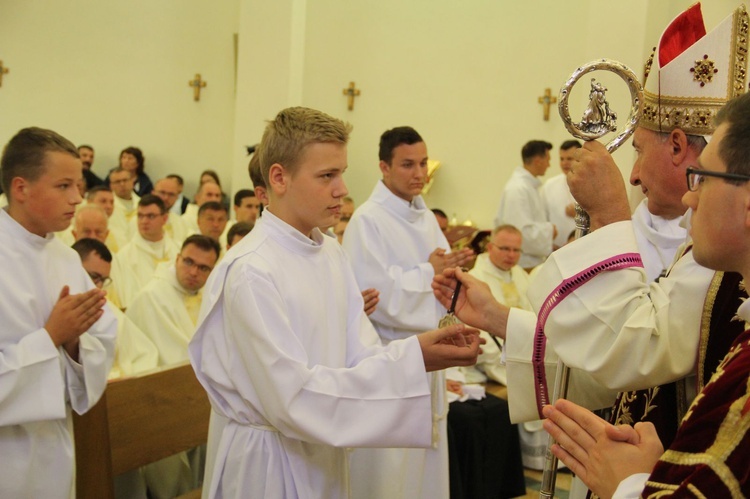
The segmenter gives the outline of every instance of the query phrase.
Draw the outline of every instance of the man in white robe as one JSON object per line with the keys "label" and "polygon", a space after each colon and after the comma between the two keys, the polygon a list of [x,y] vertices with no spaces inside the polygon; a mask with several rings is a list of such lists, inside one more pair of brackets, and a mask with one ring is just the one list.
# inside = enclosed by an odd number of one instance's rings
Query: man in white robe
{"label": "man in white robe", "polygon": [[523,165],[515,169],[505,186],[494,222],[495,226],[507,224],[517,227],[523,233],[523,251],[519,264],[528,271],[543,262],[553,249],[553,242],[559,231],[547,218],[545,207],[539,192],[541,181],[538,177],[543,176],[550,165],[550,154],[551,144],[545,141],[533,140],[524,145],[522,149]]}
{"label": "man in white robe", "polygon": [[127,310],[126,315],[145,332],[157,347],[160,366],[169,366],[188,360],[188,345],[194,334],[202,299],[202,289],[219,256],[220,250],[217,242],[207,236],[193,235],[186,239],[175,261],[162,263],[157,267],[155,275],[136,296]]}
{"label": "man in white robe", "polygon": [[[341,198],[348,194],[342,176],[347,164],[346,145],[348,130],[344,122],[307,108],[286,108],[268,125],[260,147],[261,162],[271,202],[252,232],[231,249],[213,272],[207,284],[199,325],[190,347],[191,362],[224,424],[210,434],[208,447],[216,449],[212,480],[204,496],[228,498],[269,497],[338,499],[348,497],[349,480],[347,446],[428,446],[432,443],[431,398],[426,371],[473,362],[478,342],[476,335],[462,336],[463,325],[440,329],[382,347],[364,312],[362,298],[341,246],[317,228],[330,226],[340,215]],[[469,349],[444,342],[445,335],[456,338],[458,344],[468,341]]]}
{"label": "man in white robe", "polygon": [[0,258],[6,265],[0,285],[0,319],[0,451],[0,497],[26,497],[63,498],[74,497],[74,449],[71,412],[84,413],[94,405],[104,391],[115,348],[116,321],[106,305],[104,293],[95,287],[81,266],[79,256],[51,234],[68,226],[81,199],[75,183],[82,175],[82,167],[75,146],[54,132],[37,128],[27,128],[17,133],[5,147],[1,161],[3,189],[9,200],[8,208],[0,210]]}
{"label": "man in white robe", "polygon": [[169,214],[168,220],[164,227],[166,233],[176,244],[181,245],[188,235],[188,229],[180,213],[175,213],[172,209],[179,197],[182,189],[177,180],[173,177],[166,177],[156,182],[152,193],[161,198],[164,202]]}
{"label": "man in white robe", "polygon": [[155,195],[147,195],[139,201],[137,212],[138,224],[138,234],[115,255],[113,270],[113,285],[118,295],[121,307],[126,310],[137,293],[150,281],[159,263],[173,261],[177,256],[179,248],[165,233],[163,228],[168,218],[163,201]]}
{"label": "man in white robe", "polygon": [[[474,254],[469,250],[453,253],[434,216],[426,206],[420,194],[426,180],[427,168],[427,148],[419,134],[411,127],[399,127],[385,132],[380,139],[380,168],[383,178],[376,185],[369,199],[355,211],[344,234],[343,247],[349,256],[360,290],[372,288],[379,291],[379,304],[370,317],[383,342],[406,338],[437,325],[445,310],[434,298],[430,286],[434,275],[449,266],[462,265]],[[354,497],[404,497],[447,498],[449,494],[446,420],[448,405],[445,395],[445,373],[431,373],[433,405],[432,421],[438,436],[433,449],[356,449],[352,457],[352,489]]]}
{"label": "man in white robe", "polygon": [[560,163],[561,173],[547,180],[540,188],[540,193],[546,210],[547,218],[557,229],[557,235],[554,240],[553,246],[555,250],[567,244],[571,232],[575,230],[575,202],[567,184],[567,175],[573,162],[574,151],[582,146],[578,140],[569,140],[562,143],[560,147]]}
{"label": "man in white robe", "polygon": [[196,234],[201,232],[198,226],[198,213],[200,206],[207,202],[213,201],[221,203],[222,198],[222,194],[220,186],[213,182],[206,182],[201,184],[194,198],[195,202],[188,204],[182,216],[182,218],[187,229],[188,234]]}
{"label": "man in white robe", "polygon": [[114,208],[109,223],[110,229],[116,233],[118,241],[122,240],[129,242],[136,233],[134,229],[133,222],[136,218],[137,208],[140,198],[134,191],[134,187],[136,178],[132,172],[121,167],[114,168],[109,176],[110,188],[114,195]]}

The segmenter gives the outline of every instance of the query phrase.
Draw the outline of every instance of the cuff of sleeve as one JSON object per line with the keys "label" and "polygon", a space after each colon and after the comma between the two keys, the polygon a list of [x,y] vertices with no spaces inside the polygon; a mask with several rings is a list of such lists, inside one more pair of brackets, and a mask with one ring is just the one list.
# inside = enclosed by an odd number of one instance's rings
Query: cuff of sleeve
{"label": "cuff of sleeve", "polygon": [[630,476],[620,482],[612,497],[614,499],[624,499],[639,498],[644,488],[650,473],[639,473]]}

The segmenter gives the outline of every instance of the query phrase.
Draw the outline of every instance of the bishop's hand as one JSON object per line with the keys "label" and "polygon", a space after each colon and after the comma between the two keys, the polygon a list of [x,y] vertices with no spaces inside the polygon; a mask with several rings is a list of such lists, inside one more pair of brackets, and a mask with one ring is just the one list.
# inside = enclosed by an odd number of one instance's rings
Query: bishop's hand
{"label": "bishop's hand", "polygon": [[446,269],[442,274],[435,276],[432,285],[434,295],[444,307],[449,308],[451,305],[457,282],[461,281],[462,285],[457,298],[454,313],[464,323],[505,339],[505,333],[508,313],[509,309],[495,300],[487,284],[470,275],[459,268]]}
{"label": "bishop's hand", "polygon": [[571,193],[583,209],[589,214],[591,230],[616,222],[630,219],[630,211],[625,184],[621,173],[607,149],[599,141],[586,141],[583,146],[574,152],[574,162],[566,177]]}

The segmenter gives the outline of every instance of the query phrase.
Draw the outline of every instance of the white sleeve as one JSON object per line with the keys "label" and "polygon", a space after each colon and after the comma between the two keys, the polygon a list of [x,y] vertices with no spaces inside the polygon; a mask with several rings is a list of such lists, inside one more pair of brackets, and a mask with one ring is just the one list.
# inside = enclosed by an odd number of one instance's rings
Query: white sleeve
{"label": "white sleeve", "polygon": [[606,226],[562,248],[550,256],[529,289],[529,297],[535,309],[539,310],[565,279],[572,284],[568,293],[549,312],[545,326],[548,343],[568,366],[586,371],[608,388],[620,391],[628,391],[667,383],[683,377],[694,369],[699,338],[703,303],[714,272],[696,264],[691,253],[686,254],[674,266],[668,276],[657,283],[647,284],[643,268],[628,268],[612,271],[598,271],[638,252],[630,221]]}
{"label": "white sleeve", "polygon": [[640,497],[645,487],[647,481],[650,475],[649,473],[639,473],[630,476],[620,482],[611,499],[636,499]]}
{"label": "white sleeve", "polygon": [[440,306],[433,294],[431,285],[434,277],[434,269],[427,260],[430,255],[425,255],[425,261],[408,267],[403,267],[393,263],[389,257],[389,251],[384,238],[379,233],[377,226],[366,217],[359,216],[355,225],[350,224],[346,231],[343,246],[354,270],[360,289],[376,288],[379,292],[379,304],[371,316],[372,321],[394,329],[420,332],[437,327]]}
{"label": "white sleeve", "polygon": [[[516,423],[537,420],[541,418],[538,408],[537,401],[540,391],[534,380],[534,368],[532,362],[534,331],[537,317],[534,313],[511,307],[508,319],[504,349],[508,383],[508,399],[511,422]],[[568,394],[566,398],[591,410],[596,410],[611,406],[617,396],[617,391],[605,388],[588,374],[577,369],[572,369]],[[551,398],[555,382],[558,357],[550,347],[546,349],[544,362],[548,391]]]}

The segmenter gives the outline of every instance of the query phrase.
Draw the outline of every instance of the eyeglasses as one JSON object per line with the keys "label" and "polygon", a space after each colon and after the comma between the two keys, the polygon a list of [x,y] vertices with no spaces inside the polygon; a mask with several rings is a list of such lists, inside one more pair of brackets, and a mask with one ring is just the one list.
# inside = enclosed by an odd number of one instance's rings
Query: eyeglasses
{"label": "eyeglasses", "polygon": [[107,276],[103,276],[95,272],[88,272],[89,277],[91,278],[94,284],[98,287],[105,287],[112,283],[112,279]]}
{"label": "eyeglasses", "polygon": [[152,214],[154,213],[146,214],[139,213],[138,212],[137,217],[139,220],[144,219],[148,219],[146,220],[152,221],[159,217],[164,216],[161,214]]}
{"label": "eyeglasses", "polygon": [[212,271],[212,267],[207,266],[205,265],[197,264],[195,261],[188,257],[184,257],[181,255],[179,255],[180,260],[189,268],[195,267],[200,272],[204,274],[208,274]]}
{"label": "eyeglasses", "polygon": [[488,243],[493,246],[497,249],[497,250],[505,252],[516,253],[521,253],[521,249],[519,248],[513,248],[506,246],[498,246],[493,243]]}
{"label": "eyeglasses", "polygon": [[687,183],[689,191],[697,191],[701,184],[703,184],[705,177],[714,177],[721,178],[737,185],[741,183],[750,181],[750,175],[711,171],[688,167],[686,170]]}

